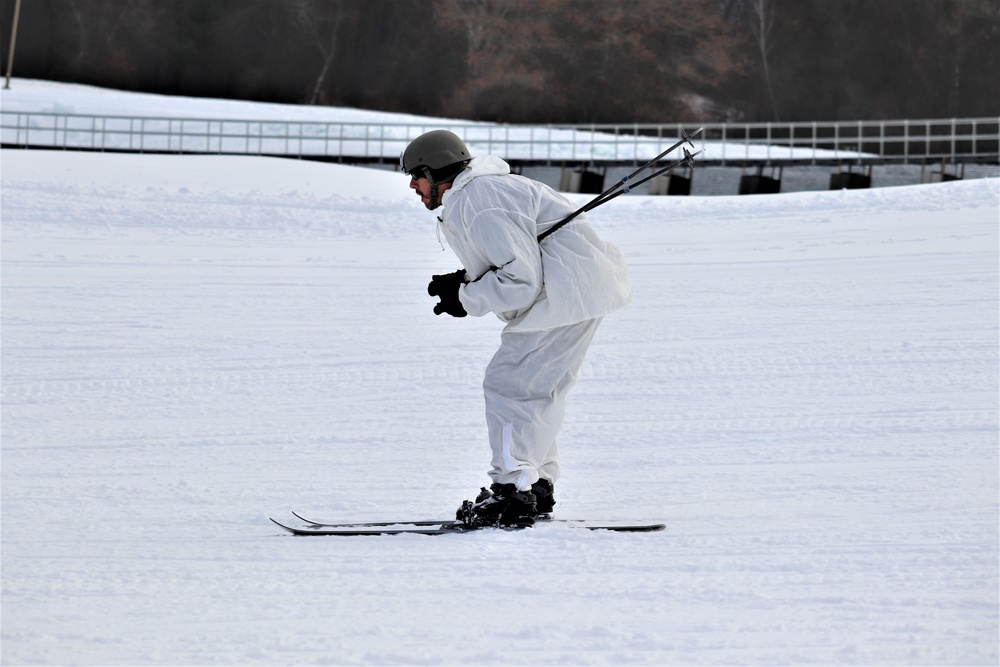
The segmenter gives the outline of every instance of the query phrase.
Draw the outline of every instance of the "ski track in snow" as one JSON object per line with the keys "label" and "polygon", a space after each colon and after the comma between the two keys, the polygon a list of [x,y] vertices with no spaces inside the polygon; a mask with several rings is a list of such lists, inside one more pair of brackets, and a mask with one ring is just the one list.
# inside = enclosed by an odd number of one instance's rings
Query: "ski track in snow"
{"label": "ski track in snow", "polygon": [[665,521],[667,532],[635,535],[590,533],[563,526],[449,537],[281,538],[266,516],[287,519],[292,508],[324,520],[444,517],[488,480],[480,379],[500,335],[495,319],[436,319],[424,289],[430,274],[458,268],[435,238],[433,221],[398,174],[265,158],[129,156],[5,150],[2,154],[3,663],[19,664],[996,664],[998,657],[998,180],[858,191],[719,198],[621,198],[589,214],[599,231],[626,251],[636,292],[636,304],[606,320],[589,355],[564,428],[557,512],[565,517]]}

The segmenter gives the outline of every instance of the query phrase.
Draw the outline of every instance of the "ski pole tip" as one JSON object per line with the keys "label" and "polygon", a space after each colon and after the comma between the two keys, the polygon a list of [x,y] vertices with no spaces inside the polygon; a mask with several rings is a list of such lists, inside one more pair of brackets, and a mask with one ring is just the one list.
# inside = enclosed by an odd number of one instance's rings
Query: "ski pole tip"
{"label": "ski pole tip", "polygon": [[682,138],[693,148],[695,148],[692,139],[702,132],[704,129],[703,125],[693,132],[689,134],[682,127],[681,130]]}
{"label": "ski pole tip", "polygon": [[693,169],[695,168],[695,162],[694,158],[705,151],[702,150],[692,153],[686,148],[683,148],[684,154],[684,158],[680,161],[685,164],[690,168]]}

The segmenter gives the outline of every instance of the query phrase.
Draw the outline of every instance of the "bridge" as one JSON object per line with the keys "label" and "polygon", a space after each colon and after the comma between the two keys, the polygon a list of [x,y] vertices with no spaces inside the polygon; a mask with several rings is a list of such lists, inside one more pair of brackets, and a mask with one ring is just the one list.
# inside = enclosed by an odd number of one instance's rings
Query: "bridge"
{"label": "bridge", "polygon": [[[496,154],[517,165],[550,166],[573,162],[596,165],[629,164],[650,159],[685,132],[697,129],[697,124],[500,125],[479,123],[368,123],[147,117],[38,112],[0,111],[0,141],[3,147],[42,148],[156,153],[235,154],[279,156],[357,163],[395,163],[408,142],[425,131],[446,127],[463,137],[475,153]],[[708,123],[695,143],[705,150],[699,164],[719,166],[753,164],[905,164],[946,161],[950,163],[1000,163],[1000,117],[992,118],[837,122],[753,123]]]}
{"label": "bridge", "polygon": [[[874,166],[900,165],[937,166],[938,181],[959,177],[968,165],[1000,165],[1000,117],[880,121],[766,123],[533,125],[512,125],[424,120],[408,123],[392,123],[130,116],[1,110],[0,115],[0,144],[5,148],[38,148],[116,152],[276,156],[363,165],[394,165],[408,142],[428,130],[446,127],[462,136],[474,154],[495,154],[507,160],[518,171],[556,167],[562,171],[561,190],[591,192],[609,168],[641,164],[657,155],[684,133],[704,127],[693,142],[704,151],[698,158],[699,167],[740,168],[740,193],[780,191],[781,173],[785,168],[831,166],[838,168],[829,187],[869,187]],[[651,191],[666,194],[690,194],[690,175],[677,174],[674,188],[665,180],[651,184]]]}

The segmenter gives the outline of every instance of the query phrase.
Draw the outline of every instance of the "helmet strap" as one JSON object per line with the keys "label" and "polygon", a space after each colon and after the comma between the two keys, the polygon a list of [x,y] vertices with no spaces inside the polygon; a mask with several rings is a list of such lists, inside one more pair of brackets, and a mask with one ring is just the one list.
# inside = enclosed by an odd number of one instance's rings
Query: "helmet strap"
{"label": "helmet strap", "polygon": [[431,186],[430,199],[428,208],[431,210],[435,209],[440,205],[439,194],[439,185],[442,183],[451,183],[466,167],[470,161],[466,160],[451,166],[454,168],[446,167],[438,170],[434,170],[426,166],[419,167]]}
{"label": "helmet strap", "polygon": [[440,204],[438,196],[438,182],[433,180],[428,179],[431,185],[429,208],[432,210],[437,208]]}

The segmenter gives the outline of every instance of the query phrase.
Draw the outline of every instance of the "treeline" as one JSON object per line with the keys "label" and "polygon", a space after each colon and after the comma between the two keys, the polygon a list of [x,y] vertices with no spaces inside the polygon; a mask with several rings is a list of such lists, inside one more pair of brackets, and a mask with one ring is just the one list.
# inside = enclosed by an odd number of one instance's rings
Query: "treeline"
{"label": "treeline", "polygon": [[[1000,0],[169,0],[23,0],[13,69],[15,77],[51,79],[157,93],[355,107],[500,122],[628,122],[814,120],[965,117],[1000,114]],[[4,73],[15,0],[1,0]]]}

